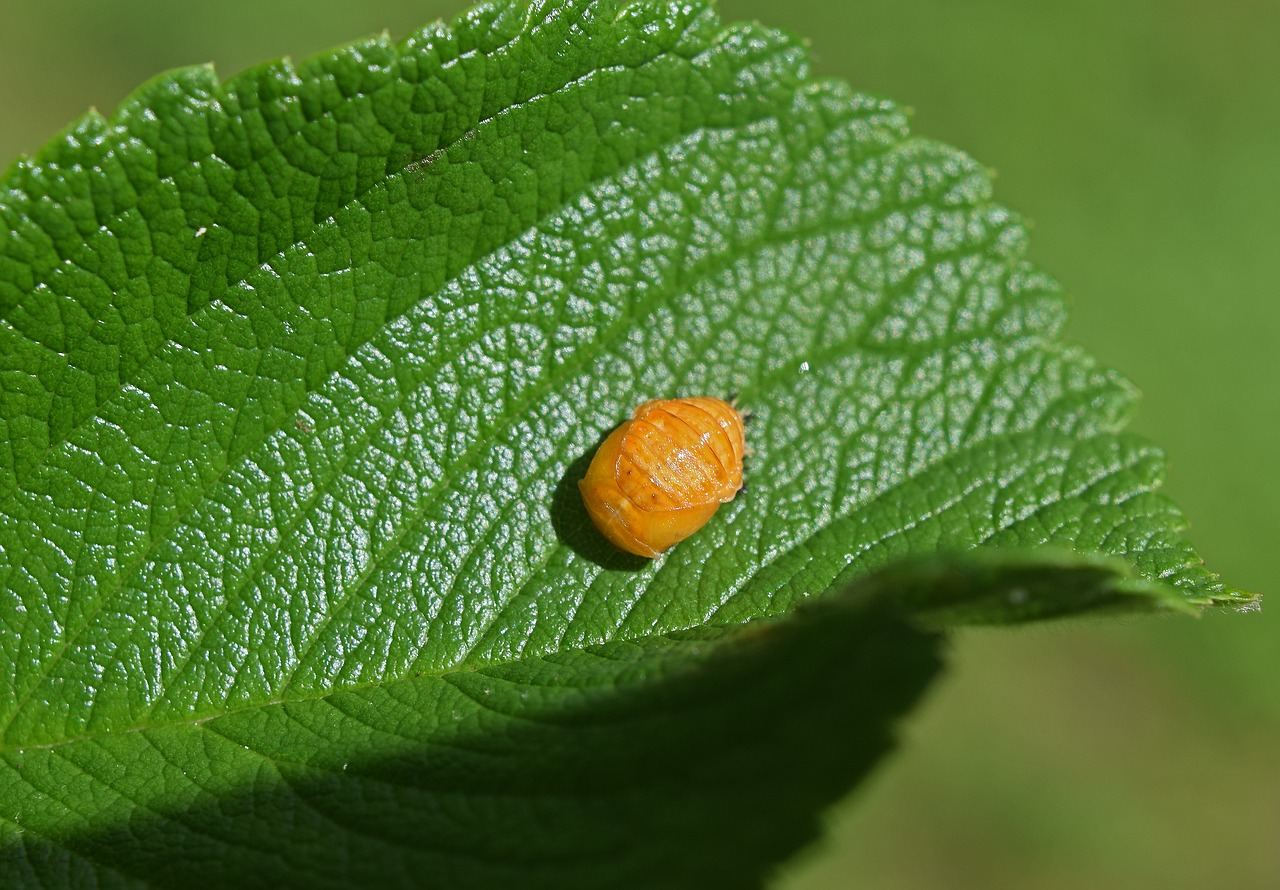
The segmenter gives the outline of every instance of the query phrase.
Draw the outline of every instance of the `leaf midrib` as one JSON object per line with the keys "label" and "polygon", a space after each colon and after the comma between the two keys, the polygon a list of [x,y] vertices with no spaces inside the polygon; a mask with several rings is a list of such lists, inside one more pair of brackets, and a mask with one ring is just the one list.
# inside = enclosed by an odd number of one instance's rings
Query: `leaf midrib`
{"label": "leaf midrib", "polygon": [[[544,660],[549,654],[540,654],[456,665],[437,669],[415,669],[404,676],[348,684],[312,694],[284,695],[224,710],[220,713],[146,723],[135,723],[124,728],[99,730],[45,742],[15,743],[0,743],[0,757],[20,756],[26,752],[58,749],[74,744],[160,730],[200,727],[206,724],[239,715],[289,705],[303,705],[345,695],[356,694],[369,689],[384,688],[445,680],[449,677],[489,672],[523,663]],[[698,625],[661,632],[613,639],[607,643],[642,643],[646,641],[667,639],[681,643],[677,635],[711,629],[716,632],[705,636],[710,643],[741,625],[723,627]],[[551,654],[559,656],[588,653],[604,644],[599,642],[564,647]]]}
{"label": "leaf midrib", "polygon": [[[627,634],[624,630],[606,640],[563,646],[554,651],[503,659],[472,661],[439,668],[414,668],[403,676],[340,685],[314,694],[284,695],[203,716],[134,724],[125,728],[91,732],[47,742],[19,743],[0,743],[0,756],[9,757],[36,750],[53,750],[77,743],[164,729],[195,727],[241,714],[294,704],[305,704],[370,689],[448,679],[453,676],[487,672],[525,662],[534,662],[556,655],[587,653],[605,644],[624,643],[642,643],[647,640],[676,639],[678,635],[711,630],[707,637],[710,641],[744,624],[718,625],[714,619],[742,589],[726,598],[705,622],[667,629],[659,633]],[[845,522],[870,511],[878,503],[918,477],[911,474],[888,487],[869,500],[837,518]],[[753,576],[808,546],[813,539],[811,534],[757,567]],[[1069,495],[1079,495],[1117,473],[1109,470],[1081,482]],[[1023,520],[1068,499],[1068,493],[1061,489],[1057,499],[1040,503]],[[895,533],[890,532],[864,544],[858,553],[865,553]],[[830,574],[834,578],[847,571],[856,560],[856,553],[844,559],[844,565]],[[774,585],[767,597],[772,601],[780,589],[789,585],[795,576]],[[983,538],[984,542],[1004,530],[999,526]],[[558,540],[548,551],[556,551],[568,545]],[[757,620],[776,618],[780,612],[759,615]],[[954,502],[930,514],[935,515],[954,506]],[[974,443],[973,448],[988,441],[984,439]]]}
{"label": "leaf midrib", "polygon": [[[1040,501],[1035,507],[1006,525],[992,519],[990,530],[979,537],[974,547],[981,547],[1009,528],[1041,514],[1045,510],[1087,493],[1103,482],[1139,465],[1151,456],[1148,452],[1140,450],[1112,467],[1101,467],[1099,472],[1083,479],[1069,490],[1060,486],[1053,498]],[[973,494],[973,488],[953,493],[948,499],[933,505],[928,514],[914,517],[904,525],[897,525],[871,538],[859,542],[856,547],[840,555],[841,564],[833,567],[826,582],[828,586],[851,581],[846,575],[861,558],[894,537],[939,517],[960,505]],[[859,516],[869,514],[874,505],[914,482],[921,476],[1001,438],[997,436],[972,442],[964,451],[948,454],[912,475],[906,476],[879,492],[871,499],[851,510],[837,516],[761,567],[767,568],[808,547],[816,535],[838,523],[846,525],[856,522]],[[797,577],[812,566],[801,561],[788,577],[770,580],[767,588],[755,592],[769,600],[769,611],[761,613],[759,617],[772,617],[786,612],[773,604],[783,590],[794,586]],[[744,593],[757,572],[744,585],[728,593],[710,615],[708,621],[714,621],[738,597]],[[1062,433],[1057,433],[1073,452],[1087,442]],[[995,495],[1005,488],[999,479],[993,479],[983,485]],[[1045,429],[1038,420],[1034,426],[1018,432],[1019,436],[1030,436]],[[1018,479],[1041,469],[1039,465],[1018,468]],[[1131,437],[1124,437],[1129,441],[1139,441]]]}

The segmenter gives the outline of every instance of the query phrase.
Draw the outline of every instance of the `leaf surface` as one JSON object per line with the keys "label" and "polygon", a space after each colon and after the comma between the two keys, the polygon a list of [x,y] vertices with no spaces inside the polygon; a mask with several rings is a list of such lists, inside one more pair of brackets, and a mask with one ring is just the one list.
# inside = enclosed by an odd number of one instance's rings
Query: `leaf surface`
{"label": "leaf surface", "polygon": [[[361,762],[408,814],[443,807],[425,842],[442,855],[469,855],[444,810],[480,805],[431,769],[387,782],[393,764],[451,744],[464,761],[530,731],[529,746],[565,745],[563,765],[528,779],[548,795],[590,737],[552,738],[487,717],[476,676],[536,687],[551,670],[555,709],[579,687],[605,689],[583,712],[634,705],[616,671],[643,678],[636,695],[699,662],[682,633],[724,635],[904,559],[990,547],[1051,546],[1120,557],[1146,580],[1108,586],[1104,601],[1067,592],[1031,614],[1009,599],[929,612],[935,625],[1063,614],[1104,605],[1186,607],[1247,599],[1206,571],[1180,535],[1180,515],[1156,490],[1164,468],[1158,450],[1120,431],[1134,394],[1123,380],[1057,340],[1064,313],[1058,286],[1024,260],[1024,228],[992,200],[986,171],[958,151],[911,136],[898,107],[810,77],[800,43],[756,25],[721,25],[708,5],[564,1],[484,6],[397,43],[374,38],[301,63],[266,64],[220,84],[206,67],[171,72],[142,87],[109,121],[91,113],[4,179],[0,263],[0,744],[7,767],[0,788],[13,842],[93,872],[145,810],[164,826],[193,815],[191,835],[215,842],[239,811],[331,792],[351,850],[404,843],[405,821],[376,821],[373,791],[343,780],[337,763]],[[692,539],[652,563],[613,553],[590,526],[575,489],[595,445],[635,404],[655,396],[734,393],[753,411],[746,491]],[[521,804],[522,824],[541,824],[568,861],[576,828]],[[28,803],[40,769],[51,789],[81,774],[77,794]],[[881,709],[897,715],[914,692]]]}
{"label": "leaf surface", "polygon": [[781,616],[744,626],[699,628],[433,676],[423,674],[308,699],[258,705],[200,721],[91,736],[60,744],[6,752],[0,876],[6,886],[57,886],[95,881],[104,886],[379,886],[520,887],[749,886],[816,832],[815,814],[861,776],[892,743],[896,721],[917,699],[939,668],[939,637],[916,626],[910,616],[1004,601],[1032,611],[1064,599],[1096,604],[1133,595],[1122,564],[997,554],[980,560],[911,562],[861,578],[849,588]]}

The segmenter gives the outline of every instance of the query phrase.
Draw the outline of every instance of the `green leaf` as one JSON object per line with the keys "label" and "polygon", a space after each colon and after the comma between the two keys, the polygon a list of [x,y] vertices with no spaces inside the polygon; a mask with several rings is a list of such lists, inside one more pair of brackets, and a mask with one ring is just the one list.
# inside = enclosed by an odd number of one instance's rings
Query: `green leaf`
{"label": "green leaf", "polygon": [[905,621],[914,609],[962,607],[975,599],[1011,599],[1030,608],[1072,592],[1083,597],[1124,596],[1125,568],[1115,563],[995,555],[981,560],[914,562],[862,578],[839,595],[818,599],[785,616],[736,627],[707,627],[430,676],[420,675],[339,691],[319,699],[269,703],[202,720],[89,737],[5,754],[9,781],[22,781],[21,794],[5,794],[7,823],[0,823],[11,857],[0,862],[3,886],[57,886],[64,879],[165,885],[328,886],[572,887],[748,885],[816,832],[815,813],[861,776],[892,741],[892,727],[938,670],[938,637]]}
{"label": "green leaf", "polygon": [[[275,858],[290,839],[327,836],[297,849],[336,876],[363,874],[356,850],[426,869],[468,854],[513,866],[545,855],[572,869],[576,833],[599,828],[600,812],[553,818],[549,796],[594,743],[591,732],[551,738],[459,704],[473,676],[527,685],[551,671],[555,714],[580,690],[602,689],[583,714],[653,706],[659,752],[687,737],[748,735],[746,710],[700,732],[697,714],[660,715],[665,676],[701,670],[695,647],[901,560],[980,547],[1053,547],[1119,557],[1143,579],[1078,589],[1065,582],[1030,610],[1020,598],[965,596],[918,611],[926,623],[1020,620],[1115,605],[1178,608],[1249,600],[1208,573],[1180,535],[1181,516],[1156,490],[1164,467],[1158,450],[1120,432],[1134,395],[1126,382],[1056,340],[1064,312],[1058,286],[1026,262],[1024,228],[992,200],[985,170],[958,151],[912,137],[898,107],[810,77],[801,44],[757,25],[722,26],[705,3],[564,2],[484,6],[404,40],[371,39],[304,62],[263,65],[220,85],[207,67],[175,71],[140,88],[109,121],[91,113],[4,178],[0,279],[0,795],[15,876],[56,884],[67,875],[154,877],[141,863],[189,829],[188,856],[208,868],[200,843],[257,844],[231,823],[279,805],[294,821],[256,849]],[[735,392],[754,413],[746,491],[698,534],[651,564],[617,555],[591,529],[574,488],[598,440],[646,397]],[[512,830],[470,847],[451,811],[476,816],[515,767],[543,796],[538,807],[507,799]],[[736,842],[767,860],[794,846],[784,820],[842,791],[866,763],[831,768],[822,792],[775,803],[773,824]],[[565,746],[485,771],[474,758],[529,731],[528,744]],[[875,727],[907,705],[911,694],[865,703]],[[635,773],[624,744],[590,781]],[[434,772],[437,757],[466,762],[476,786]],[[377,794],[343,776],[336,763],[355,763],[381,783]],[[337,809],[302,818],[314,795],[331,795]],[[396,763],[430,756],[432,766],[398,776]],[[631,657],[635,691],[616,679]],[[688,772],[660,776],[668,795]],[[797,667],[792,692],[814,682]]]}

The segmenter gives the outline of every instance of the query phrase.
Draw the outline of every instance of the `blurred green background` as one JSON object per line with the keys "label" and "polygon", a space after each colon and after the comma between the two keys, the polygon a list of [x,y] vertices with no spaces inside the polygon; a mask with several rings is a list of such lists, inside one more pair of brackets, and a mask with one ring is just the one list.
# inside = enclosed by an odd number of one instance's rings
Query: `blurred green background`
{"label": "blurred green background", "polygon": [[[1193,538],[1210,565],[1239,587],[1280,595],[1280,475],[1276,468],[1280,405],[1280,4],[1273,0],[1029,3],[1016,1],[723,0],[725,18],[757,18],[811,39],[815,69],[916,109],[916,132],[962,147],[998,172],[997,196],[1034,222],[1032,257],[1066,283],[1074,302],[1069,337],[1128,374],[1146,394],[1133,428],[1165,446],[1173,465],[1166,489],[1194,519]],[[830,816],[830,836],[786,869],[779,888],[1280,888],[1280,608],[1257,614],[1063,624],[1013,631],[970,631],[953,642],[953,670],[907,727],[907,743],[870,784]],[[134,0],[0,2],[0,166],[38,146],[91,105],[108,112],[136,85],[165,68],[213,60],[223,76],[284,53],[299,56],[384,28],[398,37],[465,4],[430,0],[228,0],[206,5]]]}

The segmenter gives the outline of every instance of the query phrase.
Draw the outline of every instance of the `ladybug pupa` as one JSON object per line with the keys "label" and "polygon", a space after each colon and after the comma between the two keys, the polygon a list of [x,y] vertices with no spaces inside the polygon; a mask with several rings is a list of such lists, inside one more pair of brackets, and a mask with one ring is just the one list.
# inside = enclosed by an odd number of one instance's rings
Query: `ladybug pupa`
{"label": "ladybug pupa", "polygon": [[602,535],[621,550],[651,559],[694,533],[709,521],[721,504],[731,501],[742,487],[745,435],[743,415],[727,402],[710,396],[646,401],[601,444],[579,486],[589,515]]}

